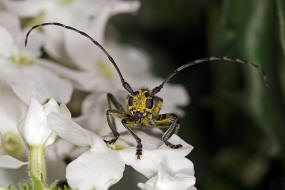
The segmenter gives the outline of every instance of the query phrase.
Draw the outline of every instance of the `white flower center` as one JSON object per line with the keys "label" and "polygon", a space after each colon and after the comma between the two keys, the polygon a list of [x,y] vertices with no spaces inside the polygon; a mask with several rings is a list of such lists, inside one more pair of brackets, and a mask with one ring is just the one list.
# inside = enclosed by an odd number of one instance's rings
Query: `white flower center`
{"label": "white flower center", "polygon": [[[33,17],[21,18],[21,25],[22,29],[28,29],[35,25],[40,24],[44,22],[45,13],[44,12],[40,12],[39,14]],[[40,31],[44,30],[41,28],[36,29]]]}
{"label": "white flower center", "polygon": [[9,58],[11,59],[13,63],[24,66],[28,66],[34,64],[34,60],[25,54],[23,53],[17,53],[19,54],[14,54]]}
{"label": "white flower center", "polygon": [[20,135],[12,131],[7,131],[3,133],[1,139],[1,144],[3,148],[6,153],[12,156],[18,157],[22,155],[24,153],[25,147],[23,141],[20,136]]}
{"label": "white flower center", "polygon": [[64,5],[72,3],[74,0],[54,0],[57,4],[62,5]]}
{"label": "white flower center", "polygon": [[95,70],[101,75],[105,77],[105,78],[110,80],[114,78],[114,75],[113,68],[108,64],[104,61],[98,61],[100,62],[96,62],[94,65]]}
{"label": "white flower center", "polygon": [[114,150],[120,150],[124,149],[124,146],[121,145],[117,143],[113,144],[107,144],[108,147]]}

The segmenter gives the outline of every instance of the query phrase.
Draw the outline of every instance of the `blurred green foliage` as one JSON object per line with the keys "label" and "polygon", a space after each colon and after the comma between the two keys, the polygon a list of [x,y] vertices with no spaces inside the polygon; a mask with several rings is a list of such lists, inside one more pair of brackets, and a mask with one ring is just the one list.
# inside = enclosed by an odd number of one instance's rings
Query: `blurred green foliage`
{"label": "blurred green foliage", "polygon": [[[207,63],[187,70],[179,74],[172,82],[182,84],[186,87],[191,97],[191,103],[185,108],[186,116],[181,118],[182,124],[180,135],[195,147],[189,157],[195,164],[198,189],[208,190],[239,189],[285,189],[285,63],[285,0],[185,0],[143,0],[141,9],[136,16],[124,15],[113,18],[109,28],[115,27],[119,33],[118,40],[144,49],[149,53],[153,61],[153,71],[163,78],[176,67],[194,59],[209,56],[225,56],[241,58],[260,65],[266,73],[269,81],[269,88],[265,87],[262,76],[254,69],[248,66],[230,63]],[[107,33],[107,37],[112,37],[111,33]]]}

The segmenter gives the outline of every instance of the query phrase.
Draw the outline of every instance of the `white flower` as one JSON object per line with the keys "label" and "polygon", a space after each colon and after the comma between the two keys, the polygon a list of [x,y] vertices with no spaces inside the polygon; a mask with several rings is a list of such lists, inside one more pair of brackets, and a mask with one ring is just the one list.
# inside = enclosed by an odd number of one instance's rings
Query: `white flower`
{"label": "white flower", "polygon": [[[143,154],[141,160],[137,160],[135,154],[136,148],[136,143],[133,137],[125,132],[120,137],[116,144],[108,148],[100,137],[93,133],[82,128],[71,120],[61,116],[60,114],[52,113],[48,117],[48,122],[54,131],[61,137],[66,140],[79,146],[90,146],[89,150],[70,163],[67,167],[66,176],[69,184],[72,188],[87,189],[106,190],[110,186],[119,181],[122,176],[126,164],[131,166],[136,170],[148,178],[152,177],[162,170],[174,176],[178,174],[190,176],[194,177],[194,170],[192,162],[184,157],[192,151],[192,147],[175,135],[171,138],[171,142],[184,145],[181,149],[172,149],[164,145],[158,137],[151,136],[141,131],[136,131],[136,134],[142,139],[143,149]],[[162,135],[160,130],[152,130],[155,136]]]}
{"label": "white flower", "polygon": [[23,119],[25,113],[27,109],[27,106],[17,97],[9,86],[2,81],[0,79],[0,97],[1,101],[0,108],[0,118],[1,122],[0,127],[1,139],[0,143],[1,145],[0,152],[14,156],[18,157],[18,158],[22,157],[25,153],[25,147],[17,128],[20,120]]}
{"label": "white flower", "polygon": [[174,176],[169,175],[167,172],[163,171],[159,171],[156,175],[148,180],[145,184],[141,183],[138,184],[138,188],[139,187],[143,190],[172,190],[176,189],[183,190],[194,190],[195,187],[194,186],[196,180],[194,176],[182,174],[177,174]]}
{"label": "white flower", "polygon": [[[0,118],[1,122],[0,129],[0,184],[4,186],[8,186],[10,184],[16,184],[20,181],[27,178],[27,168],[25,167],[27,164],[26,159],[27,148],[18,130],[18,126],[20,121],[24,119],[27,109],[27,105],[24,104],[16,95],[11,88],[4,82],[0,80],[0,97],[1,101],[0,108]],[[50,174],[48,180],[50,182],[54,182],[54,180],[61,180],[65,178],[65,163],[63,163],[63,159],[65,155],[60,155],[59,149],[66,149],[67,147],[61,143],[55,143],[47,149],[46,155],[48,166],[48,173]]]}
{"label": "white flower", "polygon": [[[12,88],[15,93],[28,105],[32,96],[37,98],[42,103],[48,99],[53,98],[58,101],[66,104],[70,99],[72,91],[72,87],[70,83],[60,78],[55,74],[37,63],[41,61],[38,57],[40,54],[40,42],[36,40],[37,44],[38,45],[31,43],[27,49],[24,48],[24,33],[20,32],[20,27],[18,19],[7,13],[2,12],[0,15],[0,38],[1,42],[0,47],[0,79],[6,81]],[[35,33],[34,38],[38,37],[40,39],[39,33]]]}
{"label": "white flower", "polygon": [[[0,129],[0,184],[6,186],[12,183],[16,182],[23,177],[26,172],[25,167],[21,167],[28,163],[20,160],[25,160],[26,150],[25,144],[20,135],[17,128],[19,121],[23,118],[26,111],[27,107],[14,93],[10,87],[2,81],[0,79],[0,97],[1,101],[0,108],[0,122],[1,120]],[[17,171],[12,170],[10,169],[17,169]]]}
{"label": "white flower", "polygon": [[13,92],[11,88],[0,80],[0,97],[1,101],[0,108],[0,119],[1,117],[0,132],[1,136],[0,141],[0,154],[8,154],[14,156],[18,158],[23,158],[25,155],[25,146],[19,133],[17,129],[18,123],[24,116],[26,111],[27,107]]}
{"label": "white flower", "polygon": [[48,114],[52,112],[56,112],[60,114],[64,117],[70,118],[71,116],[69,111],[63,103],[59,107],[55,100],[51,99],[45,104],[41,105],[36,99],[32,98],[31,101],[25,120],[19,127],[19,130],[23,136],[28,145],[33,146],[46,146],[44,147],[51,145],[55,141],[56,135],[51,129],[47,122],[47,118]]}
{"label": "white flower", "polygon": [[50,125],[56,132],[58,136],[64,137],[64,139],[75,144],[79,146],[92,146],[92,148],[80,156],[75,160],[69,164],[67,168],[66,175],[69,184],[72,188],[87,189],[91,189],[95,188],[96,190],[107,189],[111,185],[117,182],[122,176],[124,169],[124,163],[120,159],[117,153],[107,148],[104,143],[99,137],[92,133],[82,128],[73,122],[69,119],[62,117],[55,113],[53,113],[48,116],[48,121]]}
{"label": "white flower", "polygon": [[56,138],[56,134],[52,131],[47,122],[47,116],[49,113],[56,112],[60,114],[61,116],[69,118],[72,116],[64,104],[58,105],[56,101],[51,98],[46,104],[42,105],[34,98],[32,96],[30,105],[24,121],[19,125],[19,129],[25,141],[28,145],[29,151],[29,172],[30,176],[34,177],[40,180],[41,179],[46,180],[45,154],[45,148],[54,143]]}
{"label": "white flower", "polygon": [[[93,32],[97,36],[96,39],[101,42],[103,39],[106,24],[109,18],[114,15],[125,12],[133,12],[137,10],[140,3],[136,1],[108,0],[109,1],[101,0],[39,0],[13,1],[5,0],[5,5],[8,10],[22,17],[34,17],[38,16],[42,22],[59,22],[76,27],[88,26],[94,29]],[[71,31],[61,29],[57,30],[52,27],[52,29],[44,28],[45,42],[45,48],[50,55],[57,58],[61,58],[65,55],[63,47],[64,47],[65,35]]]}

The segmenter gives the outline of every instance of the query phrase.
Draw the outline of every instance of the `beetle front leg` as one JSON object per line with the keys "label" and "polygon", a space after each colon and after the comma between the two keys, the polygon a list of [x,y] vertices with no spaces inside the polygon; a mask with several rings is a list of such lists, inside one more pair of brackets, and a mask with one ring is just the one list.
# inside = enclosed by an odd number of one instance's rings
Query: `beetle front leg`
{"label": "beetle front leg", "polygon": [[[113,107],[114,105],[115,109],[121,112],[124,112],[123,106],[122,106],[113,94],[109,93],[107,93],[107,97],[108,109],[110,110],[114,110]],[[106,113],[107,117],[108,124],[111,129],[112,132],[115,137],[115,138],[109,141],[105,142],[109,144],[113,144],[118,139],[119,135],[116,129],[116,124],[114,118],[115,117],[112,117],[110,113]]]}
{"label": "beetle front leg", "polygon": [[141,140],[127,125],[133,124],[134,122],[129,119],[123,119],[122,122],[123,125],[130,133],[135,139],[137,143],[136,149],[136,153],[137,159],[140,159],[142,155],[142,145]]}
{"label": "beetle front leg", "polygon": [[124,111],[124,109],[122,105],[122,104],[119,103],[119,102],[113,94],[109,93],[107,93],[108,109],[112,109],[112,104],[114,105],[116,109],[120,111]]}
{"label": "beetle front leg", "polygon": [[106,112],[108,126],[109,126],[114,136],[114,138],[110,140],[105,140],[104,139],[105,143],[110,144],[114,144],[117,140],[119,137],[119,133],[118,133],[116,128],[115,123],[111,121],[111,117],[114,122],[114,118],[115,117],[119,118],[123,118],[127,117],[127,114],[123,112],[116,110],[108,109]]}

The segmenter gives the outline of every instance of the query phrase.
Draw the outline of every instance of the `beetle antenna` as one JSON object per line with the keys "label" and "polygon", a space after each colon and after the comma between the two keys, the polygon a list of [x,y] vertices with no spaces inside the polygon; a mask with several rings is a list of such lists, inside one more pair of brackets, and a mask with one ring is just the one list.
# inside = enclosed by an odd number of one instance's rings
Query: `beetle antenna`
{"label": "beetle antenna", "polygon": [[103,51],[115,68],[119,76],[122,83],[122,85],[128,92],[132,94],[134,93],[133,90],[129,84],[124,79],[117,65],[114,60],[107,51],[99,42],[95,40],[90,36],[88,34],[73,27],[65,25],[60,23],[54,22],[46,22],[48,23],[37,24],[39,25],[34,25],[27,33],[25,39],[25,48],[27,45],[29,34],[30,34],[32,30],[36,29],[36,28],[48,25],[54,25],[62,27],[76,32],[84,36],[90,40]]}
{"label": "beetle antenna", "polygon": [[240,63],[252,66],[260,72],[263,76],[264,82],[266,87],[268,87],[268,82],[267,77],[265,73],[257,64],[251,63],[251,62],[239,59],[226,57],[207,57],[209,58],[204,58],[195,60],[185,64],[179,67],[169,74],[165,80],[158,86],[152,89],[151,94],[152,95],[154,95],[158,93],[163,87],[165,83],[166,83],[179,72],[187,68],[204,62],[219,61],[224,61],[236,63]]}

